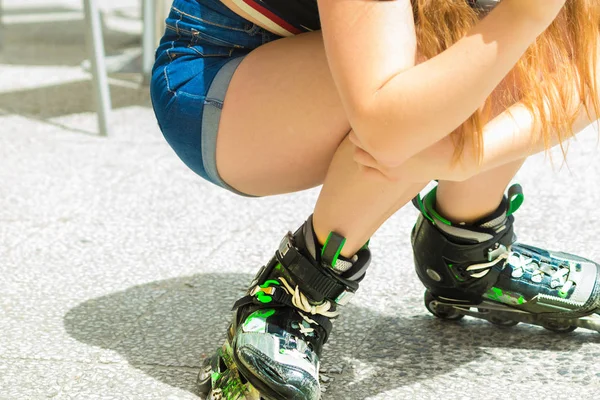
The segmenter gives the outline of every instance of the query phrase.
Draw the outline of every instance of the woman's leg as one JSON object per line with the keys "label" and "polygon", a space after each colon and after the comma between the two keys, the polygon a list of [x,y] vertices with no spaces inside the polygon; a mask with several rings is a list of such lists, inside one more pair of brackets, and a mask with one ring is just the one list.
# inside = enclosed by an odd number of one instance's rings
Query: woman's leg
{"label": "woman's leg", "polygon": [[436,210],[447,219],[456,223],[471,223],[494,212],[500,204],[504,195],[507,186],[526,160],[520,160],[480,174],[462,182],[439,181],[436,197]]}
{"label": "woman's leg", "polygon": [[320,32],[312,32],[271,42],[256,49],[245,58],[235,72],[226,94],[218,132],[216,157],[219,174],[229,184],[243,193],[262,196],[299,191],[322,184],[332,158],[339,145],[349,132],[350,127],[329,71]]}
{"label": "woman's leg", "polygon": [[262,196],[301,190],[325,183],[315,209],[314,224],[318,238],[322,244],[330,231],[334,231],[348,238],[342,255],[353,255],[390,215],[409,201],[427,183],[383,182],[370,178],[354,163],[352,145],[347,138],[350,128],[328,68],[320,32],[314,32],[276,41],[260,47],[245,58],[234,74],[225,99],[217,141],[217,164],[220,175],[227,183],[243,193]]}
{"label": "woman's leg", "polygon": [[[314,223],[318,238],[322,244],[330,231],[335,231],[348,238],[342,255],[349,256],[359,249],[387,218],[411,199],[428,182],[384,182],[372,179],[359,169],[353,160],[351,143],[344,141],[350,131],[350,127],[329,71],[320,32],[314,32],[276,41],[260,47],[248,55],[235,72],[225,99],[217,142],[217,164],[220,176],[229,184],[241,192],[261,196],[297,191],[324,184],[315,208]],[[442,210],[455,213],[457,218],[472,217],[496,210],[506,186],[521,164],[514,163],[461,183],[441,182],[439,191]],[[469,186],[473,195],[466,206],[465,191]],[[466,209],[474,215],[463,215]]]}
{"label": "woman's leg", "polygon": [[[316,32],[279,40],[260,47],[248,55],[236,70],[225,98],[217,140],[217,168],[222,179],[237,190],[252,195],[268,195],[296,191],[324,184],[315,208],[314,217],[290,236],[284,238],[275,256],[259,271],[246,296],[236,303],[237,312],[231,327],[231,346],[225,345],[223,353],[235,356],[235,366],[230,357],[223,357],[229,375],[223,375],[216,388],[226,388],[244,381],[236,377],[236,369],[260,391],[274,398],[319,399],[318,364],[322,347],[331,328],[331,320],[356,290],[370,262],[370,251],[361,247],[388,217],[412,198],[425,184],[385,182],[371,178],[353,161],[353,145],[348,138],[350,127],[328,69],[320,33]],[[202,392],[209,392],[216,363],[214,358],[201,375]],[[346,239],[333,235],[331,240],[326,240],[332,231]],[[280,303],[274,309],[271,302]]]}
{"label": "woman's leg", "polygon": [[[273,42],[254,51],[243,61],[234,75],[225,99],[217,141],[217,165],[221,177],[238,191],[254,195],[268,195],[305,189],[324,183],[315,209],[313,226],[306,224],[291,237],[285,237],[274,258],[261,269],[245,297],[236,302],[237,313],[232,325],[231,345],[223,350],[235,354],[237,367],[261,391],[272,390],[285,394],[284,398],[318,399],[318,358],[338,308],[358,286],[370,259],[368,249],[361,249],[366,241],[390,215],[409,201],[427,182],[392,182],[375,179],[353,161],[353,147],[348,138],[350,128],[328,69],[320,33],[315,32]],[[482,241],[456,240],[439,231],[436,224],[420,218],[412,238],[419,277],[436,294],[444,298],[480,301],[491,286],[502,294],[510,294],[505,302],[512,305],[533,302],[543,285],[531,278],[531,284],[524,291],[511,280],[512,267],[505,268],[507,250],[513,244],[512,218],[505,225],[481,228]],[[477,202],[483,204],[478,214],[490,210],[519,165],[510,164],[461,184],[442,183],[442,205],[448,200],[449,211],[468,189],[480,195]],[[430,304],[441,315],[449,315],[445,304],[439,305],[440,297],[435,297]],[[556,269],[560,287],[575,287],[565,281],[564,266]],[[535,304],[529,311],[519,314],[517,318],[536,317],[540,308]],[[573,259],[591,276],[597,265]],[[449,248],[461,263],[448,265],[444,253]],[[347,240],[344,246],[340,237],[332,236],[333,245],[324,242],[329,232],[336,232]],[[202,382],[210,382],[214,367],[209,366]],[[572,296],[573,291],[555,296],[557,303]],[[340,249],[348,259],[355,253],[357,257],[337,263]],[[474,218],[463,211],[457,208],[456,217]],[[281,307],[274,308],[270,305],[277,294]],[[496,180],[498,184],[485,187],[485,180]],[[594,295],[588,290],[576,300]],[[458,227],[464,231],[480,227]],[[500,282],[500,272],[508,272]],[[324,247],[319,257],[318,244]],[[557,330],[571,328],[560,325]],[[450,281],[453,285],[446,294]]]}
{"label": "woman's leg", "polygon": [[417,183],[411,182],[389,182],[379,179],[374,179],[356,164],[353,160],[354,145],[347,139],[342,142],[332,161],[315,208],[314,217],[314,227],[319,241],[323,244],[330,231],[335,231],[347,239],[342,255],[348,257],[354,254],[379,228],[387,219],[408,202],[421,190],[426,186],[428,182]]}

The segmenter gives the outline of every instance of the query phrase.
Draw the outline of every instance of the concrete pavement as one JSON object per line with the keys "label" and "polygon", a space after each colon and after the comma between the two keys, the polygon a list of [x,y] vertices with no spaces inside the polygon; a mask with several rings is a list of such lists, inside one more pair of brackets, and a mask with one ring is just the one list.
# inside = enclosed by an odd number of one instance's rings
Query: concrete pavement
{"label": "concrete pavement", "polygon": [[[147,90],[130,82],[113,86],[114,134],[106,138],[97,137],[90,83],[78,64],[85,59],[82,23],[77,21],[79,1],[28,1],[6,0],[6,46],[0,54],[0,399],[197,399],[193,385],[201,360],[222,342],[231,307],[257,268],[268,259],[286,230],[295,229],[310,212],[318,190],[264,199],[239,198],[197,178],[174,155],[161,136],[149,104]],[[337,322],[323,360],[325,399],[463,399],[480,398],[535,399],[550,397],[597,398],[600,393],[600,334],[582,330],[560,336],[539,328],[521,325],[506,330],[469,317],[458,323],[445,323],[430,316],[422,304],[423,289],[413,271],[408,235],[417,213],[408,205],[385,223],[372,240],[374,264],[358,295]],[[568,167],[560,168],[558,152],[553,167],[543,155],[531,158],[516,178],[525,188],[526,202],[517,215],[517,231],[522,242],[564,250],[600,260],[598,239],[600,158],[597,133],[590,129],[571,145]],[[135,32],[113,30],[107,31],[107,48],[114,53],[135,43]],[[135,0],[102,2],[111,19],[134,11]],[[35,23],[38,17],[58,7],[72,19]]]}

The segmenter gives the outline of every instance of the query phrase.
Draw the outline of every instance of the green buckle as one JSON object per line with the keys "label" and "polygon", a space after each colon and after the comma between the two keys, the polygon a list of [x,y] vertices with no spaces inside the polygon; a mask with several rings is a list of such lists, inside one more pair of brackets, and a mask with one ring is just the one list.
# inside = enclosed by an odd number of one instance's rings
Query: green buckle
{"label": "green buckle", "polygon": [[508,192],[508,196],[509,204],[507,212],[507,216],[511,215],[518,210],[524,201],[524,197],[523,190],[520,184],[514,184],[509,188]]}

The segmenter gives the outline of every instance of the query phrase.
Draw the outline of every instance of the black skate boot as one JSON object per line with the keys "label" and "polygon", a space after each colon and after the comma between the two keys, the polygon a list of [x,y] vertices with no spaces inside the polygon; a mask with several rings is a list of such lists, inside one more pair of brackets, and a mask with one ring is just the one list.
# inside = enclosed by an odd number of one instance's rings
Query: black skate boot
{"label": "black skate boot", "polygon": [[346,304],[357,289],[370,263],[370,252],[366,245],[349,261],[339,256],[346,239],[332,232],[321,250],[313,230],[312,217],[293,234],[290,232],[282,241],[278,250],[268,264],[261,269],[251,284],[246,295],[235,303],[233,321],[229,328],[226,342],[216,355],[206,360],[198,379],[199,389],[209,399],[237,400],[248,399],[276,399],[315,400],[320,398],[319,364],[322,348],[332,328],[332,321],[339,313],[338,307]]}
{"label": "black skate boot", "polygon": [[417,274],[427,289],[425,293],[425,305],[430,312],[439,318],[457,320],[466,315],[487,320],[497,325],[511,326],[521,322],[537,325],[556,332],[570,332],[578,327],[588,328],[600,332],[600,264],[568,253],[551,251],[517,243],[513,230],[514,213],[522,203],[523,197],[519,184],[509,188],[508,195],[495,213],[473,224],[453,224],[446,220],[435,211],[436,189],[432,190],[421,202],[418,197],[415,202],[422,212],[411,234]]}

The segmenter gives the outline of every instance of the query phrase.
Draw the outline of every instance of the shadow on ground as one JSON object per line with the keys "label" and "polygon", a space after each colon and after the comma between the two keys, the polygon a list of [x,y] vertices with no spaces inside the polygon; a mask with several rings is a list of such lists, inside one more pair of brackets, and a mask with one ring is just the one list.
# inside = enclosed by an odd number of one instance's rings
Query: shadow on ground
{"label": "shadow on ground", "polygon": [[[0,64],[43,66],[48,65],[79,66],[88,56],[86,44],[86,26],[81,9],[55,6],[47,7],[16,9],[10,8],[3,11],[3,17],[8,18],[15,16],[22,18],[28,15],[48,15],[47,20],[17,23],[8,23],[2,26],[2,47],[0,51]],[[125,32],[112,30],[105,27],[102,32],[107,55],[118,53],[124,48],[140,45],[141,40],[140,36]],[[52,15],[58,15],[62,13],[81,13],[81,19],[52,20]]]}
{"label": "shadow on ground", "polygon": [[[95,112],[94,93],[91,81],[76,81],[55,85],[45,86],[8,92],[0,93],[0,109],[5,113],[10,113],[28,117],[45,119],[86,112]],[[112,108],[115,109],[138,105],[150,107],[149,90],[146,86],[138,89],[124,87],[119,85],[110,85]]]}
{"label": "shadow on ground", "polygon": [[[68,333],[80,342],[115,351],[125,357],[131,365],[152,377],[169,385],[195,393],[195,375],[202,360],[222,344],[226,327],[229,321],[231,304],[240,296],[251,276],[239,274],[199,274],[189,277],[162,281],[133,287],[124,291],[87,301],[69,311],[64,318],[64,324]],[[512,328],[509,336],[504,330],[480,321],[469,322],[469,330],[460,323],[449,323],[437,320],[425,313],[411,317],[382,315],[357,305],[349,305],[336,323],[332,342],[327,344],[324,366],[341,368],[343,372],[329,388],[325,397],[331,399],[339,392],[351,391],[351,397],[358,399],[448,373],[485,355],[485,348],[504,348],[534,350],[542,358],[545,351],[576,352],[591,337],[585,333],[562,336],[526,326]],[[367,365],[371,371],[368,375],[377,377],[378,384],[360,385],[361,380],[368,379],[365,374],[351,367],[356,363]]]}
{"label": "shadow on ground", "polygon": [[[0,65],[33,66],[81,67],[82,63],[90,57],[86,42],[86,26],[82,10],[58,6],[4,10],[4,16],[11,22],[2,26],[2,46],[0,50]],[[95,95],[91,79],[80,81],[71,81],[43,86],[37,85],[33,88],[11,90],[0,93],[0,115],[14,114],[52,124],[51,118],[87,112],[96,112]],[[138,105],[150,108],[149,91],[148,87],[139,85],[140,74],[116,75],[124,81],[119,85],[110,85],[112,109]],[[130,32],[118,31],[104,26],[103,32],[106,55],[119,55],[133,46],[139,48],[141,37]],[[61,128],[86,133],[93,133],[59,124]],[[122,23],[128,23],[126,18],[121,17]],[[117,14],[104,16],[114,18]],[[124,82],[133,78],[134,82]]]}

